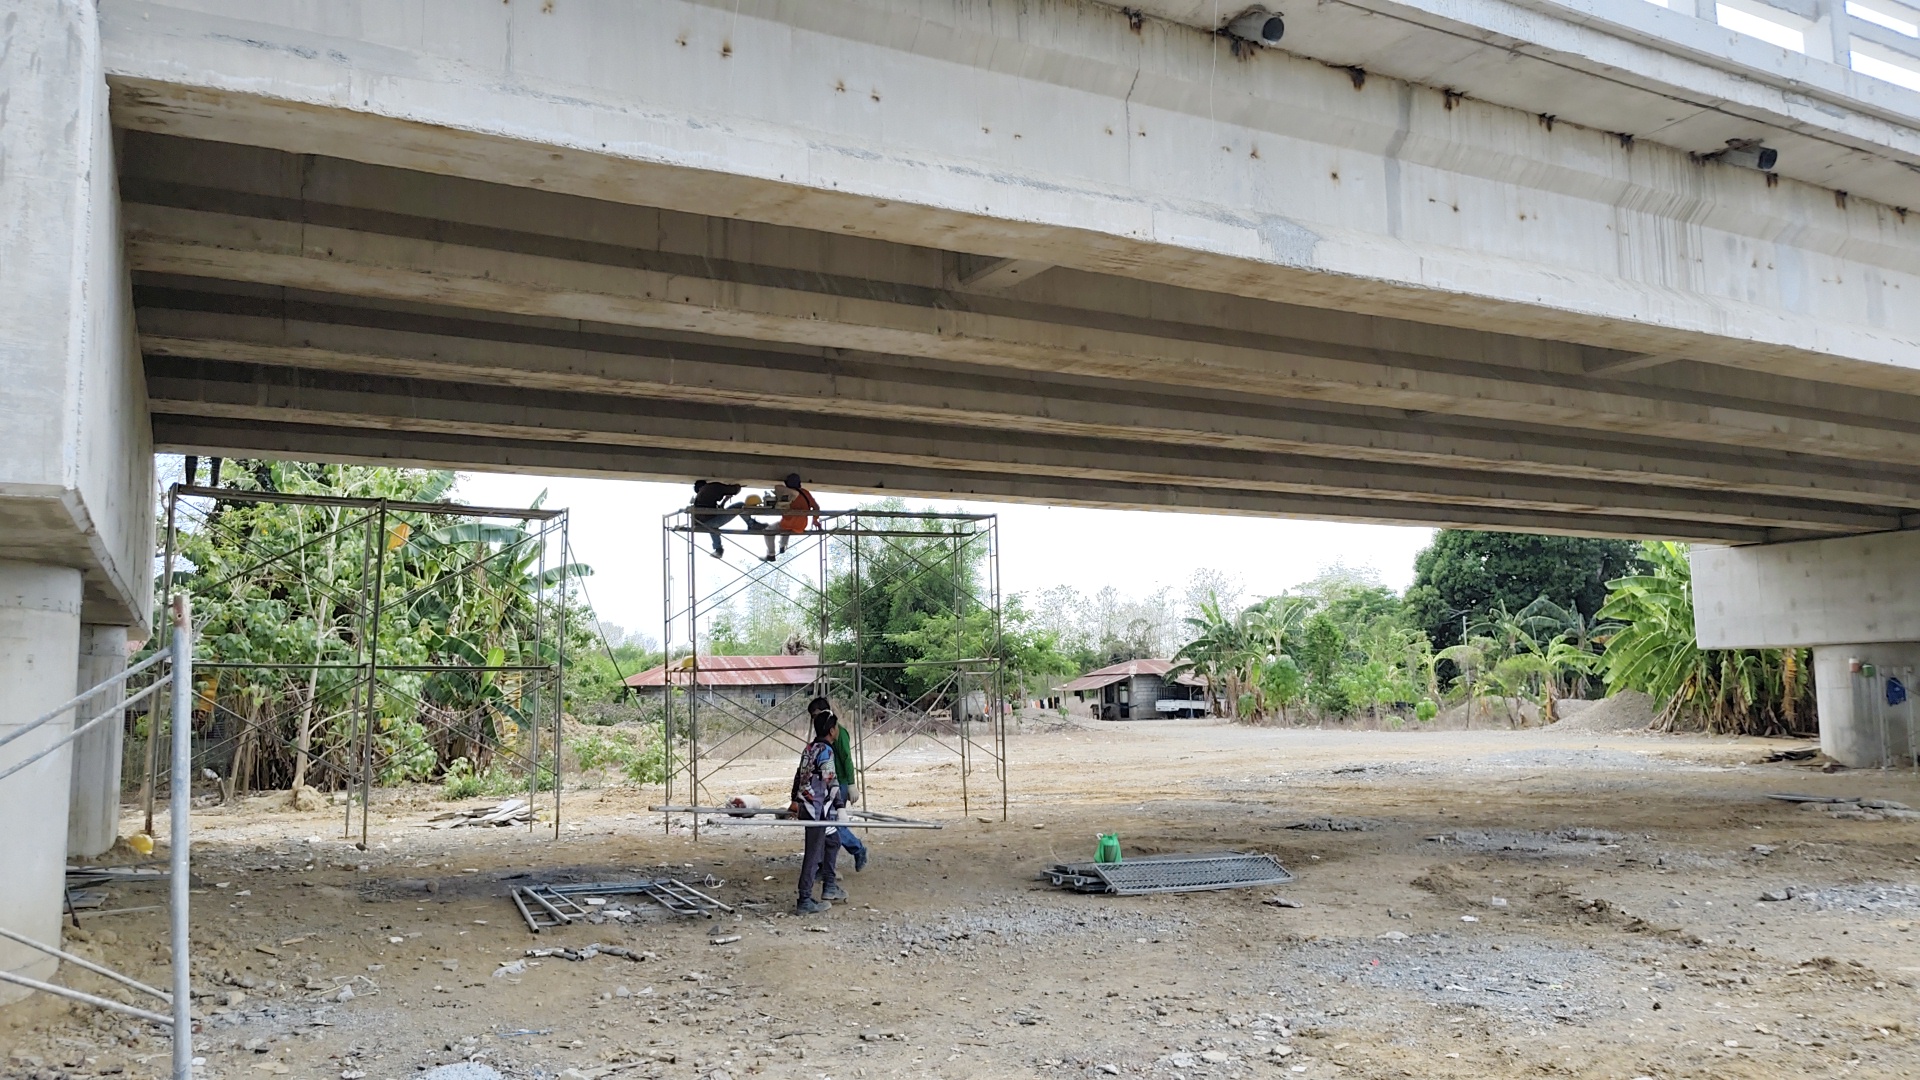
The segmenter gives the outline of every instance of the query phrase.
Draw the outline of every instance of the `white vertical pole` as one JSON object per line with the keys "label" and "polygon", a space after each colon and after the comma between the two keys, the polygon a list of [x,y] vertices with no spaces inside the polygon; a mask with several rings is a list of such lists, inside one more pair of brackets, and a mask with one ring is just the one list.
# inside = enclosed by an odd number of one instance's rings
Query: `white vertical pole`
{"label": "white vertical pole", "polygon": [[193,695],[192,636],[189,598],[183,593],[173,597],[172,668],[173,687],[172,760],[170,783],[170,906],[173,989],[173,1080],[192,1080],[191,986],[189,956],[189,864],[191,789],[191,728]]}

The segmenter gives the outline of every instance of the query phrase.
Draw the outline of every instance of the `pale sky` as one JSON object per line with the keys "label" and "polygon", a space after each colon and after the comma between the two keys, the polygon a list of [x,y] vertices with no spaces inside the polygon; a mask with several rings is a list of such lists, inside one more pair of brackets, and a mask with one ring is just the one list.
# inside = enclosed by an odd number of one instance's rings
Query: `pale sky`
{"label": "pale sky", "polygon": [[[1309,580],[1331,564],[1376,571],[1383,585],[1403,591],[1412,580],[1414,555],[1430,541],[1431,529],[1261,518],[911,499],[909,505],[1000,514],[1002,591],[1033,593],[1063,583],[1089,595],[1110,584],[1127,596],[1140,596],[1164,584],[1180,592],[1194,571],[1209,567],[1241,581],[1248,599],[1273,594]],[[659,638],[661,631],[661,525],[663,516],[684,506],[692,491],[689,484],[462,472],[454,499],[471,505],[522,507],[547,490],[546,507],[568,509],[570,538],[576,559],[594,568],[586,589],[600,619]],[[815,491],[825,509],[853,508],[873,498]]]}

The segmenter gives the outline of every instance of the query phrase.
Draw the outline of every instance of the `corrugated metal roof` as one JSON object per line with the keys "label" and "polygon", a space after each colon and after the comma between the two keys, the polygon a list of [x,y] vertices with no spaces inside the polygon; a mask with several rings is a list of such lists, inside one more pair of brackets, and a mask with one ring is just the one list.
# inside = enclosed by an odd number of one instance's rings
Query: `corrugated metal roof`
{"label": "corrugated metal roof", "polygon": [[[1058,691],[1069,693],[1096,689],[1139,675],[1166,676],[1176,665],[1172,660],[1147,658],[1131,660],[1099,669],[1081,676],[1059,687]],[[1202,681],[1190,675],[1184,674],[1172,681],[1180,685],[1195,686],[1205,685]]]}
{"label": "corrugated metal roof", "polygon": [[[813,682],[817,676],[820,658],[814,654],[761,656],[702,656],[698,658],[698,686],[798,686]],[[658,666],[626,678],[625,685],[632,687],[662,687],[670,676],[675,685],[687,686],[695,673],[689,669],[693,658],[684,658],[671,664],[671,674],[667,665]]]}

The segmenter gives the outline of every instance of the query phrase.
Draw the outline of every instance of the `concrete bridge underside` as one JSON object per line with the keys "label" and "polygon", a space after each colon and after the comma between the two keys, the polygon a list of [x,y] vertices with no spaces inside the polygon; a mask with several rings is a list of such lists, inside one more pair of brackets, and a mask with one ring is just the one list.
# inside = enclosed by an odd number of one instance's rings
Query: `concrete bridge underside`
{"label": "concrete bridge underside", "polygon": [[1160,507],[1740,541],[1897,528],[1920,508],[1920,399],[1683,361],[1628,375],[1603,371],[1621,352],[1245,298],[1056,267],[1023,284],[1009,265],[964,253],[660,209],[246,146],[131,133],[124,138],[121,183],[156,447],[190,452],[338,458],[642,476],[779,475],[796,465],[824,486]]}
{"label": "concrete bridge underside", "polygon": [[995,6],[827,2],[793,6],[674,3],[492,12],[452,36],[354,4],[349,15],[255,22],[253,5],[114,3],[103,9],[127,246],[158,449],[665,477],[782,474],[792,465],[834,488],[1752,543],[1897,529],[1920,521],[1920,304],[1920,255],[1902,210],[1450,95],[1273,53],[1241,61],[1210,35],[1092,5]]}

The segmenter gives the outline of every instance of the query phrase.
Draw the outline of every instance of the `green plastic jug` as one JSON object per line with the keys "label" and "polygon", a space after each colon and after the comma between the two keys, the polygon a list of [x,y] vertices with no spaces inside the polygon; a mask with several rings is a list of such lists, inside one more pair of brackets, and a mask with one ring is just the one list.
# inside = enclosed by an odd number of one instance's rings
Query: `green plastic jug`
{"label": "green plastic jug", "polygon": [[1096,862],[1105,864],[1122,862],[1122,858],[1118,836],[1112,833],[1099,835],[1096,853]]}

